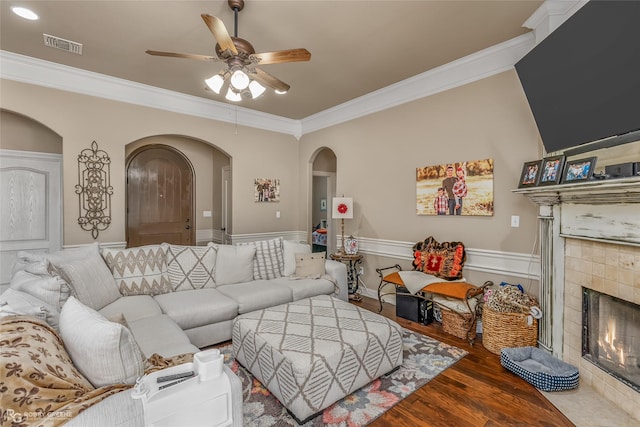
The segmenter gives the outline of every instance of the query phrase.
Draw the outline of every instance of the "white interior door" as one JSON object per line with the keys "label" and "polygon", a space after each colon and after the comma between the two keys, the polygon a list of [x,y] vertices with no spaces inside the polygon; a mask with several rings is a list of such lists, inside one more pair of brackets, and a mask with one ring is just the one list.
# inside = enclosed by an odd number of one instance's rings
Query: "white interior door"
{"label": "white interior door", "polygon": [[53,252],[61,249],[62,233],[62,155],[11,150],[0,150],[0,209],[0,291],[5,290],[12,276],[12,268],[18,251],[27,250],[34,252]]}

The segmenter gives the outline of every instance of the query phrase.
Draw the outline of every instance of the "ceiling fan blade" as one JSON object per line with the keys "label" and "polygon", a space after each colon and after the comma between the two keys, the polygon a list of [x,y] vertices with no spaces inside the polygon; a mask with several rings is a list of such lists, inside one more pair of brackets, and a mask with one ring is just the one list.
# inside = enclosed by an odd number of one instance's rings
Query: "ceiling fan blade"
{"label": "ceiling fan blade", "polygon": [[201,16],[205,22],[218,43],[223,51],[227,50],[231,51],[235,55],[239,54],[222,20],[212,15],[206,14],[201,14]]}
{"label": "ceiling fan blade", "polygon": [[[303,48],[294,49],[261,53],[252,54],[250,59],[260,65],[262,65],[289,62],[294,62],[309,61],[311,57],[310,52]],[[257,59],[257,61],[253,59]]]}
{"label": "ceiling fan blade", "polygon": [[189,59],[212,61],[216,62],[220,60],[217,57],[204,55],[183,53],[165,52],[161,51],[147,50],[146,53],[150,55],[159,56],[180,58]]}
{"label": "ceiling fan blade", "polygon": [[269,87],[282,92],[287,92],[290,88],[290,86],[275,77],[264,71],[256,67],[253,71],[256,73],[250,72],[251,76],[257,81],[262,84]]}

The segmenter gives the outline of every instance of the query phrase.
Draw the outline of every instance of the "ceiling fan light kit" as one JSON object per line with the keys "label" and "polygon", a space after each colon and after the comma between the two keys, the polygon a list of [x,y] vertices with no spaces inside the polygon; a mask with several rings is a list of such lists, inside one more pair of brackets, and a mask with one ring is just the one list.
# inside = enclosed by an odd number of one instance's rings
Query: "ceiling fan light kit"
{"label": "ceiling fan light kit", "polygon": [[205,82],[210,89],[217,94],[220,94],[223,85],[225,81],[224,77],[220,74],[217,74],[205,80]]}
{"label": "ceiling fan light kit", "polygon": [[234,13],[234,37],[230,36],[222,20],[209,14],[200,15],[216,40],[215,50],[216,56],[156,51],[150,50],[145,51],[149,55],[189,59],[204,60],[215,62],[224,62],[227,68],[205,80],[206,86],[218,96],[223,90],[225,85],[228,85],[225,99],[236,103],[244,99],[255,99],[261,96],[269,86],[276,94],[284,94],[290,89],[289,85],[256,66],[262,65],[292,62],[309,61],[312,55],[304,48],[260,53],[256,53],[252,45],[248,41],[238,37],[238,12],[244,8],[244,0],[228,0],[228,4]]}

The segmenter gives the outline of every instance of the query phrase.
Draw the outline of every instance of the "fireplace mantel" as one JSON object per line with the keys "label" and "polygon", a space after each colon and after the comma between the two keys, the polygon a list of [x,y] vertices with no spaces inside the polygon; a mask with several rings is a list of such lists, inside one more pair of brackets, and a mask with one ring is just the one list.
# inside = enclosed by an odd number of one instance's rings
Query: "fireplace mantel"
{"label": "fireplace mantel", "polygon": [[526,188],[513,190],[514,193],[521,194],[527,197],[539,206],[550,206],[565,203],[570,203],[592,205],[634,203],[640,203],[640,177],[633,177],[631,178],[587,181],[578,183]]}
{"label": "fireplace mantel", "polygon": [[512,192],[526,196],[540,207],[541,217],[554,218],[559,219],[559,236],[564,237],[570,237],[602,241],[612,243],[640,246],[640,176],[632,178],[590,181],[578,183],[518,189]]}

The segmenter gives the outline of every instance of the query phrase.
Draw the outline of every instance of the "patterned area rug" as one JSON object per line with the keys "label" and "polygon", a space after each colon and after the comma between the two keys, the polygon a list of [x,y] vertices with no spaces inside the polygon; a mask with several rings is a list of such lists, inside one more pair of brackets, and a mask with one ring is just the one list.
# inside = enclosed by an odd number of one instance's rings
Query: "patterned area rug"
{"label": "patterned area rug", "polygon": [[[403,364],[396,370],[379,378],[366,386],[337,402],[303,425],[306,427],[333,426],[347,426],[352,427],[365,426],[466,355],[466,351],[440,342],[429,337],[405,329],[403,337]],[[243,367],[233,359],[231,344],[220,349],[225,356],[225,361],[242,381],[244,406],[244,426],[260,427],[281,426],[298,426],[298,424],[274,396]]]}

